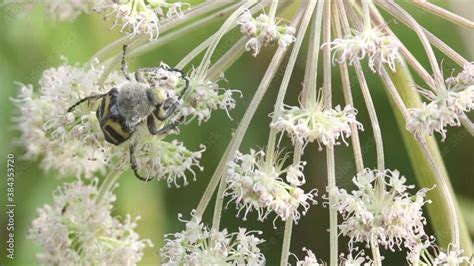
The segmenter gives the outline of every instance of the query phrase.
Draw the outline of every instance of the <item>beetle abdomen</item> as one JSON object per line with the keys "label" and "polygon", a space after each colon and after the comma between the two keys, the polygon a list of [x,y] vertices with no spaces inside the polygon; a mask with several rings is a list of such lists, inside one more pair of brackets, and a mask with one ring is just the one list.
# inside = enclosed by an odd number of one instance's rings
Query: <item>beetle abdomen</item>
{"label": "beetle abdomen", "polygon": [[118,145],[129,139],[133,131],[126,126],[126,122],[124,117],[118,111],[117,104],[118,94],[118,90],[114,88],[103,98],[101,103],[96,112],[96,115],[98,119],[106,141],[114,145]]}

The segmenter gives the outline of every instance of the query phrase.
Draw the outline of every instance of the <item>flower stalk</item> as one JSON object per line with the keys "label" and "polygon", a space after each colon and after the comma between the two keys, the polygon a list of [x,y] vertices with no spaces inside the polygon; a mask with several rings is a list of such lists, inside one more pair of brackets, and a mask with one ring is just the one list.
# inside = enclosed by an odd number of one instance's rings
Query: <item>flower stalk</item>
{"label": "flower stalk", "polygon": [[[232,139],[229,143],[224,154],[212,176],[204,193],[200,200],[196,209],[196,215],[202,216],[209,203],[211,198],[215,191],[225,172],[228,163],[236,153],[243,139],[251,120],[255,113],[280,65],[286,52],[286,47],[280,46],[276,51],[259,85],[240,123],[236,130]],[[298,15],[296,15],[291,24],[293,26],[299,23],[300,18],[301,20],[302,11],[300,11]],[[216,199],[220,200],[219,197]]]}
{"label": "flower stalk", "polygon": [[[448,199],[454,200],[452,195],[454,195],[440,151],[434,137],[426,137],[424,148],[411,133],[406,130],[402,129],[401,133],[417,178],[418,183],[423,187],[430,187],[434,185],[439,188],[430,191],[429,195],[432,200],[432,204],[428,205],[427,208],[435,234],[441,246],[446,247],[456,238],[455,234],[446,234],[446,228],[453,230],[453,220],[445,218],[447,213],[457,212],[457,223],[459,226],[459,244],[466,254],[472,254],[472,244],[464,222],[460,213],[457,207],[451,210],[450,206],[457,206],[456,202],[450,204],[446,203]],[[394,84],[397,90],[407,107],[413,107],[421,105],[421,99],[414,88],[410,84],[415,84],[406,66],[399,66],[397,73],[389,73],[390,77]],[[389,97],[400,128],[404,128],[406,124],[403,113],[391,97]],[[430,161],[426,156],[429,152],[443,180],[437,177]],[[423,149],[427,150],[424,153]]]}
{"label": "flower stalk", "polygon": [[117,183],[119,177],[123,174],[123,170],[116,167],[111,167],[111,169],[102,182],[97,193],[96,199],[95,200],[98,205],[102,200],[103,200],[104,196],[111,192]]}

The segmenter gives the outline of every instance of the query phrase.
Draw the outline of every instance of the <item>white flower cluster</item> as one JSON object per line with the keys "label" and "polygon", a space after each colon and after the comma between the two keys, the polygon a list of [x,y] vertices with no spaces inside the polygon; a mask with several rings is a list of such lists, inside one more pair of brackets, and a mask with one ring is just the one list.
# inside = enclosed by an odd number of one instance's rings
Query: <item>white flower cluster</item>
{"label": "white flower cluster", "polygon": [[254,57],[258,55],[262,46],[270,45],[277,42],[280,47],[287,47],[296,40],[294,36],[296,31],[294,27],[286,25],[282,26],[279,25],[279,21],[272,18],[265,14],[261,14],[256,18],[254,18],[249,10],[245,10],[238,20],[238,22],[241,26],[241,33],[250,38],[246,45],[246,51],[253,51],[253,55]]}
{"label": "white flower cluster", "polygon": [[[473,259],[463,255],[464,251],[461,249],[457,248],[454,244],[450,243],[446,251],[442,250],[434,244],[435,240],[434,237],[431,237],[431,241],[421,241],[413,246],[410,251],[407,257],[407,262],[411,265],[431,265],[448,266],[469,265],[473,265],[474,261]],[[430,251],[434,251],[435,254],[432,255]]]}
{"label": "white flower cluster", "polygon": [[86,105],[80,106],[76,116],[65,111],[81,98],[89,95],[103,93],[124,80],[115,75],[110,79],[110,83],[102,87],[97,86],[96,81],[102,72],[99,68],[86,71],[80,68],[68,65],[62,66],[45,70],[39,82],[40,91],[34,91],[32,85],[21,85],[18,97],[14,100],[20,111],[20,116],[15,118],[16,124],[21,133],[20,143],[26,147],[26,158],[32,158],[43,155],[42,165],[45,170],[53,169],[58,171],[60,176],[81,176],[92,177],[94,173],[99,171],[103,172],[110,160],[110,151],[111,145],[106,144],[95,115]]}
{"label": "white flower cluster", "polygon": [[460,249],[456,248],[456,246],[452,243],[448,245],[448,249],[446,252],[440,251],[438,255],[434,260],[434,265],[446,266],[457,265],[462,265],[464,264],[473,265],[474,261],[468,257],[462,255],[464,251]]}
{"label": "white flower cluster", "polygon": [[426,252],[428,252],[428,248],[434,246],[435,238],[433,237],[428,236],[421,239],[420,239],[416,242],[411,243],[410,246],[409,250],[407,253],[406,257],[406,261],[411,265],[427,265],[423,263],[423,259],[427,257],[425,256],[421,256]]}
{"label": "white flower cluster", "polygon": [[[67,113],[67,109],[82,98],[91,95],[104,93],[113,88],[119,88],[128,81],[119,73],[112,73],[102,87],[98,85],[97,81],[103,72],[103,68],[86,71],[79,67],[64,65],[59,67],[46,70],[39,83],[40,87],[38,92],[34,91],[32,86],[21,85],[19,96],[14,100],[20,111],[20,115],[15,118],[17,127],[20,131],[20,143],[26,147],[26,157],[31,158],[42,156],[41,164],[45,170],[57,170],[60,177],[75,176],[84,176],[89,178],[98,172],[104,172],[112,161],[117,162],[122,167],[129,167],[129,149],[127,144],[115,146],[106,142],[95,114],[98,102],[91,101],[78,106],[73,112]],[[177,184],[177,179],[182,178],[187,185],[186,173],[190,171],[194,177],[193,167],[201,168],[199,162],[204,148],[194,152],[187,150],[180,141],[164,142],[161,137],[144,133],[148,130],[144,124],[137,129],[131,140],[137,148],[135,153],[140,172],[146,173],[146,177],[154,177],[167,180],[168,184]]]}
{"label": "white flower cluster", "polygon": [[307,255],[305,256],[304,260],[297,260],[296,266],[323,266],[324,264],[325,263],[317,259],[314,253],[310,250],[306,248],[303,248],[303,251],[306,251]]}
{"label": "white flower cluster", "polygon": [[[270,213],[275,212],[277,216],[274,221],[279,217],[283,220],[291,219],[297,223],[301,217],[301,214],[305,215],[311,204],[315,204],[316,190],[312,190],[307,194],[299,186],[305,183],[304,174],[302,173],[304,162],[298,165],[292,165],[283,169],[286,157],[278,159],[276,154],[271,161],[266,160],[264,152],[251,150],[250,154],[242,154],[238,152],[233,161],[229,162],[227,172],[227,187],[225,195],[232,197],[229,203],[233,201],[239,210],[238,215],[244,209],[243,219],[246,220],[247,214],[255,209],[258,214],[258,220],[263,221]],[[286,182],[280,177],[286,174]],[[302,211],[298,210],[300,206],[304,209]]]}
{"label": "white flower cluster", "polygon": [[183,74],[177,71],[170,71],[171,67],[161,61],[160,66],[157,70],[147,71],[146,68],[143,74],[146,77],[144,77],[150,85],[157,85],[167,90],[168,93],[172,93],[175,95],[168,95],[171,97],[176,98],[180,91],[186,86],[184,79]]}
{"label": "white flower cluster", "polygon": [[464,65],[464,70],[455,77],[448,78],[446,82],[448,89],[443,92],[436,95],[430,92],[424,91],[423,92],[431,102],[427,103],[423,103],[421,107],[417,108],[411,108],[408,110],[410,116],[407,122],[407,129],[419,137],[425,134],[432,135],[435,131],[441,134],[443,142],[446,137],[446,126],[461,126],[459,118],[474,109],[474,63]]}
{"label": "white flower cluster", "polygon": [[[406,179],[397,171],[386,170],[382,172],[375,170],[366,169],[353,178],[353,183],[359,188],[350,194],[345,189],[340,189],[336,195],[337,200],[334,206],[343,217],[343,221],[339,226],[342,234],[350,237],[350,244],[358,242],[364,242],[368,245],[374,240],[387,249],[394,250],[395,247],[401,248],[405,247],[409,249],[421,239],[426,237],[424,230],[426,220],[423,216],[422,207],[430,201],[424,199],[428,189],[421,189],[413,196],[406,191],[414,187],[405,185]],[[379,182],[383,182],[384,190]]]}
{"label": "white flower cluster", "polygon": [[97,179],[94,179],[88,186],[80,181],[65,184],[54,193],[54,203],[38,209],[39,216],[33,221],[28,234],[29,238],[34,240],[42,246],[42,252],[38,256],[39,261],[46,265],[134,265],[140,261],[143,255],[143,250],[147,247],[151,247],[152,243],[148,240],[140,240],[139,236],[134,230],[139,217],[133,218],[128,214],[123,221],[111,216],[112,205],[116,198],[111,192],[106,193],[101,200],[97,200],[98,191],[97,186]]}
{"label": "white flower cluster", "polygon": [[314,107],[301,107],[291,106],[283,110],[282,115],[275,120],[270,126],[279,131],[286,132],[292,138],[293,142],[299,142],[303,144],[317,140],[321,150],[321,143],[326,146],[332,146],[340,144],[339,137],[347,145],[345,138],[351,137],[352,131],[350,125],[355,124],[359,130],[363,130],[363,125],[356,120],[357,110],[349,105],[346,105],[342,111],[340,105],[332,109],[323,109],[322,104],[316,104]]}
{"label": "white flower cluster", "polygon": [[112,28],[117,26],[121,27],[120,32],[126,32],[132,38],[138,34],[149,35],[150,40],[156,40],[159,35],[159,25],[161,21],[165,19],[169,20],[176,19],[180,19],[184,17],[183,9],[187,9],[190,8],[190,4],[181,2],[168,3],[168,0],[128,0],[124,1],[106,0],[102,0],[102,3],[96,5],[94,9],[98,12],[104,13],[104,18],[115,15]]}
{"label": "white flower cluster", "polygon": [[470,62],[472,63],[466,63],[463,67],[463,71],[462,71],[455,77],[451,77],[446,80],[447,84],[453,87],[456,86],[463,86],[465,87],[474,85],[474,62]]}
{"label": "white flower cluster", "polygon": [[161,248],[160,253],[162,260],[162,265],[254,265],[265,265],[265,258],[258,246],[265,241],[255,236],[254,233],[261,234],[259,231],[248,231],[244,228],[239,228],[239,232],[228,233],[226,229],[218,231],[207,228],[201,221],[201,217],[196,217],[193,212],[191,221],[180,220],[186,223],[186,229],[179,233],[170,234],[166,235],[165,244],[163,248]]}
{"label": "white flower cluster", "polygon": [[[373,265],[371,260],[369,256],[366,256],[364,250],[362,250],[358,252],[358,247],[351,249],[351,253],[350,251],[347,255],[343,254],[340,255],[340,259],[341,263],[342,266],[368,266]],[[357,252],[355,256],[352,255],[352,252]]]}
{"label": "white flower cluster", "polygon": [[394,73],[396,70],[396,63],[397,61],[401,62],[401,57],[399,53],[399,49],[401,45],[400,41],[394,36],[384,34],[379,27],[375,27],[357,33],[353,36],[348,36],[344,38],[338,38],[326,45],[331,45],[331,50],[334,51],[333,58],[333,62],[336,62],[340,64],[345,63],[352,65],[355,61],[359,61],[367,57],[370,69],[374,72],[380,72],[385,63],[387,64]]}
{"label": "white flower cluster", "polygon": [[[211,116],[212,111],[220,109],[225,111],[230,118],[229,111],[235,108],[236,104],[234,97],[234,93],[239,93],[241,91],[222,88],[218,84],[219,81],[215,82],[208,80],[203,80],[195,76],[197,71],[193,71],[190,76],[190,85],[188,90],[184,97],[184,102],[180,108],[178,118],[183,117],[189,122],[194,119],[197,119],[200,124],[203,121],[207,121]],[[220,79],[224,81],[224,78]]]}
{"label": "white flower cluster", "polygon": [[179,189],[178,179],[182,179],[182,182],[185,186],[189,184],[186,175],[188,170],[191,173],[194,181],[196,180],[196,175],[193,169],[195,167],[202,171],[203,169],[200,165],[200,160],[205,149],[203,145],[200,146],[200,150],[194,152],[187,149],[182,142],[175,140],[169,142],[159,139],[154,136],[149,134],[146,128],[144,126],[139,130],[147,132],[136,132],[133,137],[132,141],[134,141],[136,146],[135,156],[139,171],[141,176],[148,180],[155,178],[159,180],[165,179],[170,187],[172,183]]}

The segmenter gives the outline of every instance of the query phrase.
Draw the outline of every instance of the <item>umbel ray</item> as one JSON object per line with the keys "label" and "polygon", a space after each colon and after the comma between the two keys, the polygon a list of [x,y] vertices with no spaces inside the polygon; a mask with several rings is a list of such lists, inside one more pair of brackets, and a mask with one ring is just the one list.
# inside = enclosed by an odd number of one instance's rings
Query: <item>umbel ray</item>
{"label": "umbel ray", "polygon": [[[127,47],[128,46],[124,45],[121,63],[121,70],[128,82],[117,88],[113,88],[106,93],[87,96],[68,108],[67,112],[71,112],[79,105],[87,101],[93,101],[102,100],[96,111],[96,116],[98,120],[106,141],[114,145],[119,145],[130,139],[138,126],[146,122],[150,134],[155,135],[161,135],[166,134],[175,129],[180,121],[168,121],[174,115],[180,103],[183,96],[189,87],[189,80],[181,70],[162,65],[158,67],[146,68],[140,68],[134,73],[133,77],[129,76],[127,63],[125,58]],[[177,98],[167,88],[163,88],[159,82],[168,78],[166,77],[157,77],[157,73],[161,70],[178,73],[180,78],[185,82],[185,87]],[[129,144],[130,165],[136,177],[143,181],[148,181],[152,178],[145,178],[140,175],[137,163],[135,157],[135,145],[131,140]],[[157,126],[156,119],[160,122],[161,126]]]}

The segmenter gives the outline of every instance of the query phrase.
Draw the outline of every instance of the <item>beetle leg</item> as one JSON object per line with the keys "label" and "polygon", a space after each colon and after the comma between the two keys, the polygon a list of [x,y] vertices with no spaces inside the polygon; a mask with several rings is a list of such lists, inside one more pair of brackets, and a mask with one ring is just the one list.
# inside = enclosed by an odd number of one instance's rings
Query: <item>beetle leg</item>
{"label": "beetle leg", "polygon": [[[154,116],[159,120],[162,121],[164,121],[173,115],[173,114],[176,110],[178,106],[177,100],[176,102],[175,100],[169,107],[165,109],[162,109],[162,107],[167,103],[157,105],[155,109],[153,111]],[[164,114],[161,113],[162,110],[165,110]]]}
{"label": "beetle leg", "polygon": [[156,126],[154,118],[151,114],[147,119],[147,125],[149,130],[152,135],[161,135],[166,134],[175,129],[179,123],[178,121],[174,121],[167,125],[159,129],[156,128]]}
{"label": "beetle leg", "polygon": [[168,71],[177,72],[181,74],[181,78],[185,81],[185,87],[182,92],[180,96],[179,97],[180,100],[189,88],[189,80],[186,76],[182,70],[174,68],[166,67],[161,67]]}
{"label": "beetle leg", "polygon": [[157,135],[159,130],[157,129],[154,117],[152,116],[154,115],[149,115],[147,118],[147,126],[150,133],[150,134],[155,135]]}
{"label": "beetle leg", "polygon": [[130,142],[129,152],[130,156],[130,160],[131,168],[133,171],[136,177],[142,181],[147,182],[151,180],[151,178],[145,178],[139,175],[138,171],[138,167],[135,156],[135,145],[131,143]]}
{"label": "beetle leg", "polygon": [[123,45],[123,50],[121,64],[121,71],[122,71],[124,75],[127,80],[131,81],[131,79],[128,73],[128,66],[125,58],[127,47],[127,45]]}

